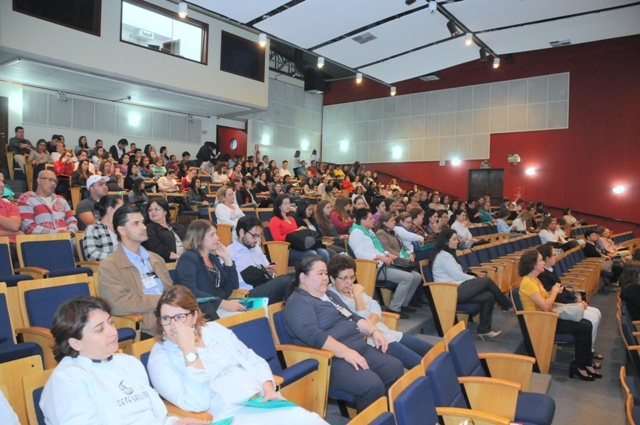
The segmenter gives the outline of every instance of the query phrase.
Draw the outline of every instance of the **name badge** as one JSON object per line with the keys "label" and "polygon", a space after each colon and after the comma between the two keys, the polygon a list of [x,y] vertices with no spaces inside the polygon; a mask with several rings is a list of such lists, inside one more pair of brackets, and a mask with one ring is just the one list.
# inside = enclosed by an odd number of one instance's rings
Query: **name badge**
{"label": "name badge", "polygon": [[348,310],[341,306],[337,306],[338,311],[346,317],[349,318],[352,316],[352,313]]}
{"label": "name badge", "polygon": [[146,277],[142,279],[143,288],[147,290],[155,288],[157,285],[157,283],[154,277]]}

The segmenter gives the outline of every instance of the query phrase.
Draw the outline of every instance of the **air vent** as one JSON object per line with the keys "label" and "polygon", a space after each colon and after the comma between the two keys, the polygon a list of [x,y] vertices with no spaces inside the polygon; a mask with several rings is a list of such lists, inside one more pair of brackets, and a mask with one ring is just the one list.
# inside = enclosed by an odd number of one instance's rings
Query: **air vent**
{"label": "air vent", "polygon": [[562,40],[558,40],[550,42],[551,47],[560,47],[564,46],[571,45],[571,41],[568,39],[564,39]]}
{"label": "air vent", "polygon": [[370,33],[366,32],[351,38],[355,41],[361,44],[364,44],[371,41],[376,39],[377,37]]}
{"label": "air vent", "polygon": [[435,81],[440,80],[439,75],[440,74],[436,72],[436,73],[429,74],[419,77],[422,81]]}

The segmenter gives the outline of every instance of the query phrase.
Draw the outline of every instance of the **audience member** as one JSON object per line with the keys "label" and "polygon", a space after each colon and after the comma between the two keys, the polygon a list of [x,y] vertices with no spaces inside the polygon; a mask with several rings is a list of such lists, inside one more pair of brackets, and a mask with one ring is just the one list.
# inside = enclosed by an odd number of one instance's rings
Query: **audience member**
{"label": "audience member", "polygon": [[122,200],[119,196],[111,195],[101,197],[100,201],[95,204],[95,208],[99,216],[98,220],[88,226],[84,231],[82,244],[85,258],[89,261],[102,261],[111,253],[115,250],[119,243],[113,224],[113,216],[116,210],[120,208],[123,204]]}
{"label": "audience member", "polygon": [[[18,165],[24,174],[24,165],[26,161],[25,155],[29,155],[32,150],[35,150],[35,148],[29,140],[25,139],[24,134],[24,128],[21,126],[15,126],[15,136],[10,139],[8,145],[8,151],[14,153],[14,160]],[[10,163],[9,166],[13,166]]]}
{"label": "audience member", "polygon": [[109,149],[109,151],[111,154],[114,161],[118,162],[122,157],[126,155],[126,147],[127,147],[129,143],[128,143],[127,139],[123,138],[118,141],[116,145],[112,145]]}
{"label": "audience member", "polygon": [[141,330],[149,336],[153,334],[156,325],[155,306],[164,290],[173,284],[164,261],[156,254],[148,251],[141,246],[147,239],[147,230],[140,209],[134,205],[125,205],[116,210],[113,216],[113,228],[120,243],[116,249],[101,262],[98,272],[98,282],[99,292],[106,300],[110,302],[116,315],[135,314],[141,314],[143,318]]}
{"label": "audience member", "polygon": [[186,231],[182,225],[171,223],[169,206],[167,200],[161,197],[153,197],[149,203],[147,209],[148,218],[146,222],[147,232],[148,239],[142,245],[149,251],[157,254],[163,258],[165,262],[172,262],[177,260],[184,251],[183,244],[186,235]]}
{"label": "audience member", "polygon": [[420,274],[405,271],[398,268],[390,267],[397,256],[390,253],[384,249],[379,239],[373,231],[374,226],[371,211],[364,209],[360,209],[355,212],[355,221],[350,231],[349,246],[353,252],[356,258],[361,259],[374,260],[378,262],[378,268],[385,268],[378,274],[378,278],[397,283],[397,287],[390,302],[388,310],[392,312],[400,314],[400,318],[408,318],[407,312],[416,311],[408,306],[412,298],[422,279]]}
{"label": "audience member", "polygon": [[[21,229],[22,220],[18,206],[13,203],[9,200],[4,198],[0,198],[0,236],[5,236],[9,238],[11,253],[13,259],[17,259],[15,248],[16,236],[24,234]],[[5,185],[3,173],[0,171],[0,194],[4,192]]]}
{"label": "audience member", "polygon": [[108,193],[107,181],[110,179],[107,177],[96,175],[91,175],[86,182],[86,186],[89,193],[89,196],[78,203],[76,207],[76,215],[78,219],[78,226],[79,230],[83,230],[88,226],[96,221],[96,213],[95,204]]}
{"label": "audience member", "polygon": [[42,170],[38,176],[38,186],[35,192],[30,191],[22,194],[18,200],[18,204],[22,221],[22,230],[27,234],[58,233],[70,233],[73,238],[78,231],[77,221],[67,201],[61,196],[54,194],[58,181],[54,173],[49,170]]}

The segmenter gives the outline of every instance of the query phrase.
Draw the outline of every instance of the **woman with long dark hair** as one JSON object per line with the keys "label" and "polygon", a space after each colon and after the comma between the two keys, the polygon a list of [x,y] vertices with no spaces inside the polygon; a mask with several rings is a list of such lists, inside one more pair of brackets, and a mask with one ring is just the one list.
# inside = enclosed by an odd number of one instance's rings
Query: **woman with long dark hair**
{"label": "woman with long dark hair", "polygon": [[491,326],[494,303],[498,303],[504,312],[512,309],[510,300],[503,294],[492,279],[485,277],[478,278],[464,272],[456,257],[456,250],[458,246],[458,236],[454,230],[447,228],[442,230],[436,239],[435,245],[430,264],[435,282],[452,282],[458,284],[458,303],[481,303],[480,322],[477,331],[479,338],[493,338],[499,336],[503,331],[492,331]]}
{"label": "woman with long dark hair", "polygon": [[[313,231],[323,235],[319,229],[320,227],[316,220],[314,205],[310,204],[306,200],[302,200],[297,203],[297,207],[295,215],[296,222],[299,227],[306,227]],[[345,252],[345,248],[331,244],[324,247],[329,252],[330,258],[337,254]]]}

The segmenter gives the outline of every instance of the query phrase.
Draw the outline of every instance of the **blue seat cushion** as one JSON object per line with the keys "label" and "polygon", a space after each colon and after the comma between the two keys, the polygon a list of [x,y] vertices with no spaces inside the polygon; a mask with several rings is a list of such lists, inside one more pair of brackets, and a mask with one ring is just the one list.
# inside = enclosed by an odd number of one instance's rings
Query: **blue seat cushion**
{"label": "blue seat cushion", "polygon": [[307,359],[286,368],[282,370],[278,375],[282,377],[284,381],[282,386],[286,386],[290,384],[295,382],[301,378],[318,369],[319,364],[318,360],[314,359]]}
{"label": "blue seat cushion", "polygon": [[4,363],[18,359],[28,357],[34,355],[39,355],[42,359],[42,351],[39,345],[35,343],[29,342],[25,342],[0,348],[0,363]]}
{"label": "blue seat cushion", "polygon": [[136,336],[136,333],[134,329],[130,328],[120,328],[122,329],[118,329],[118,341],[120,342],[130,340],[134,340]]}
{"label": "blue seat cushion", "polygon": [[48,277],[56,277],[73,275],[80,274],[85,274],[85,273],[89,276],[93,276],[93,272],[90,268],[84,267],[75,267],[71,268],[64,268],[55,270],[51,270]]}
{"label": "blue seat cushion", "polygon": [[456,310],[460,312],[464,312],[470,314],[475,314],[479,312],[480,310],[480,304],[476,303],[458,303],[456,307]]}
{"label": "blue seat cushion", "polygon": [[428,377],[422,376],[413,381],[394,401],[394,408],[398,425],[429,424],[435,424],[439,423],[432,391]]}
{"label": "blue seat cushion", "polygon": [[9,287],[16,287],[19,281],[32,280],[32,277],[27,275],[0,275],[0,282],[5,282],[8,288]]}
{"label": "blue seat cushion", "polygon": [[355,405],[356,400],[355,396],[345,391],[330,388],[328,393],[328,397],[332,399],[338,400],[342,400],[348,403],[354,403]]}
{"label": "blue seat cushion", "polygon": [[518,397],[515,415],[515,422],[528,422],[537,425],[551,425],[554,417],[556,406],[555,401],[549,396],[545,394],[532,393],[528,392],[521,392]]}

